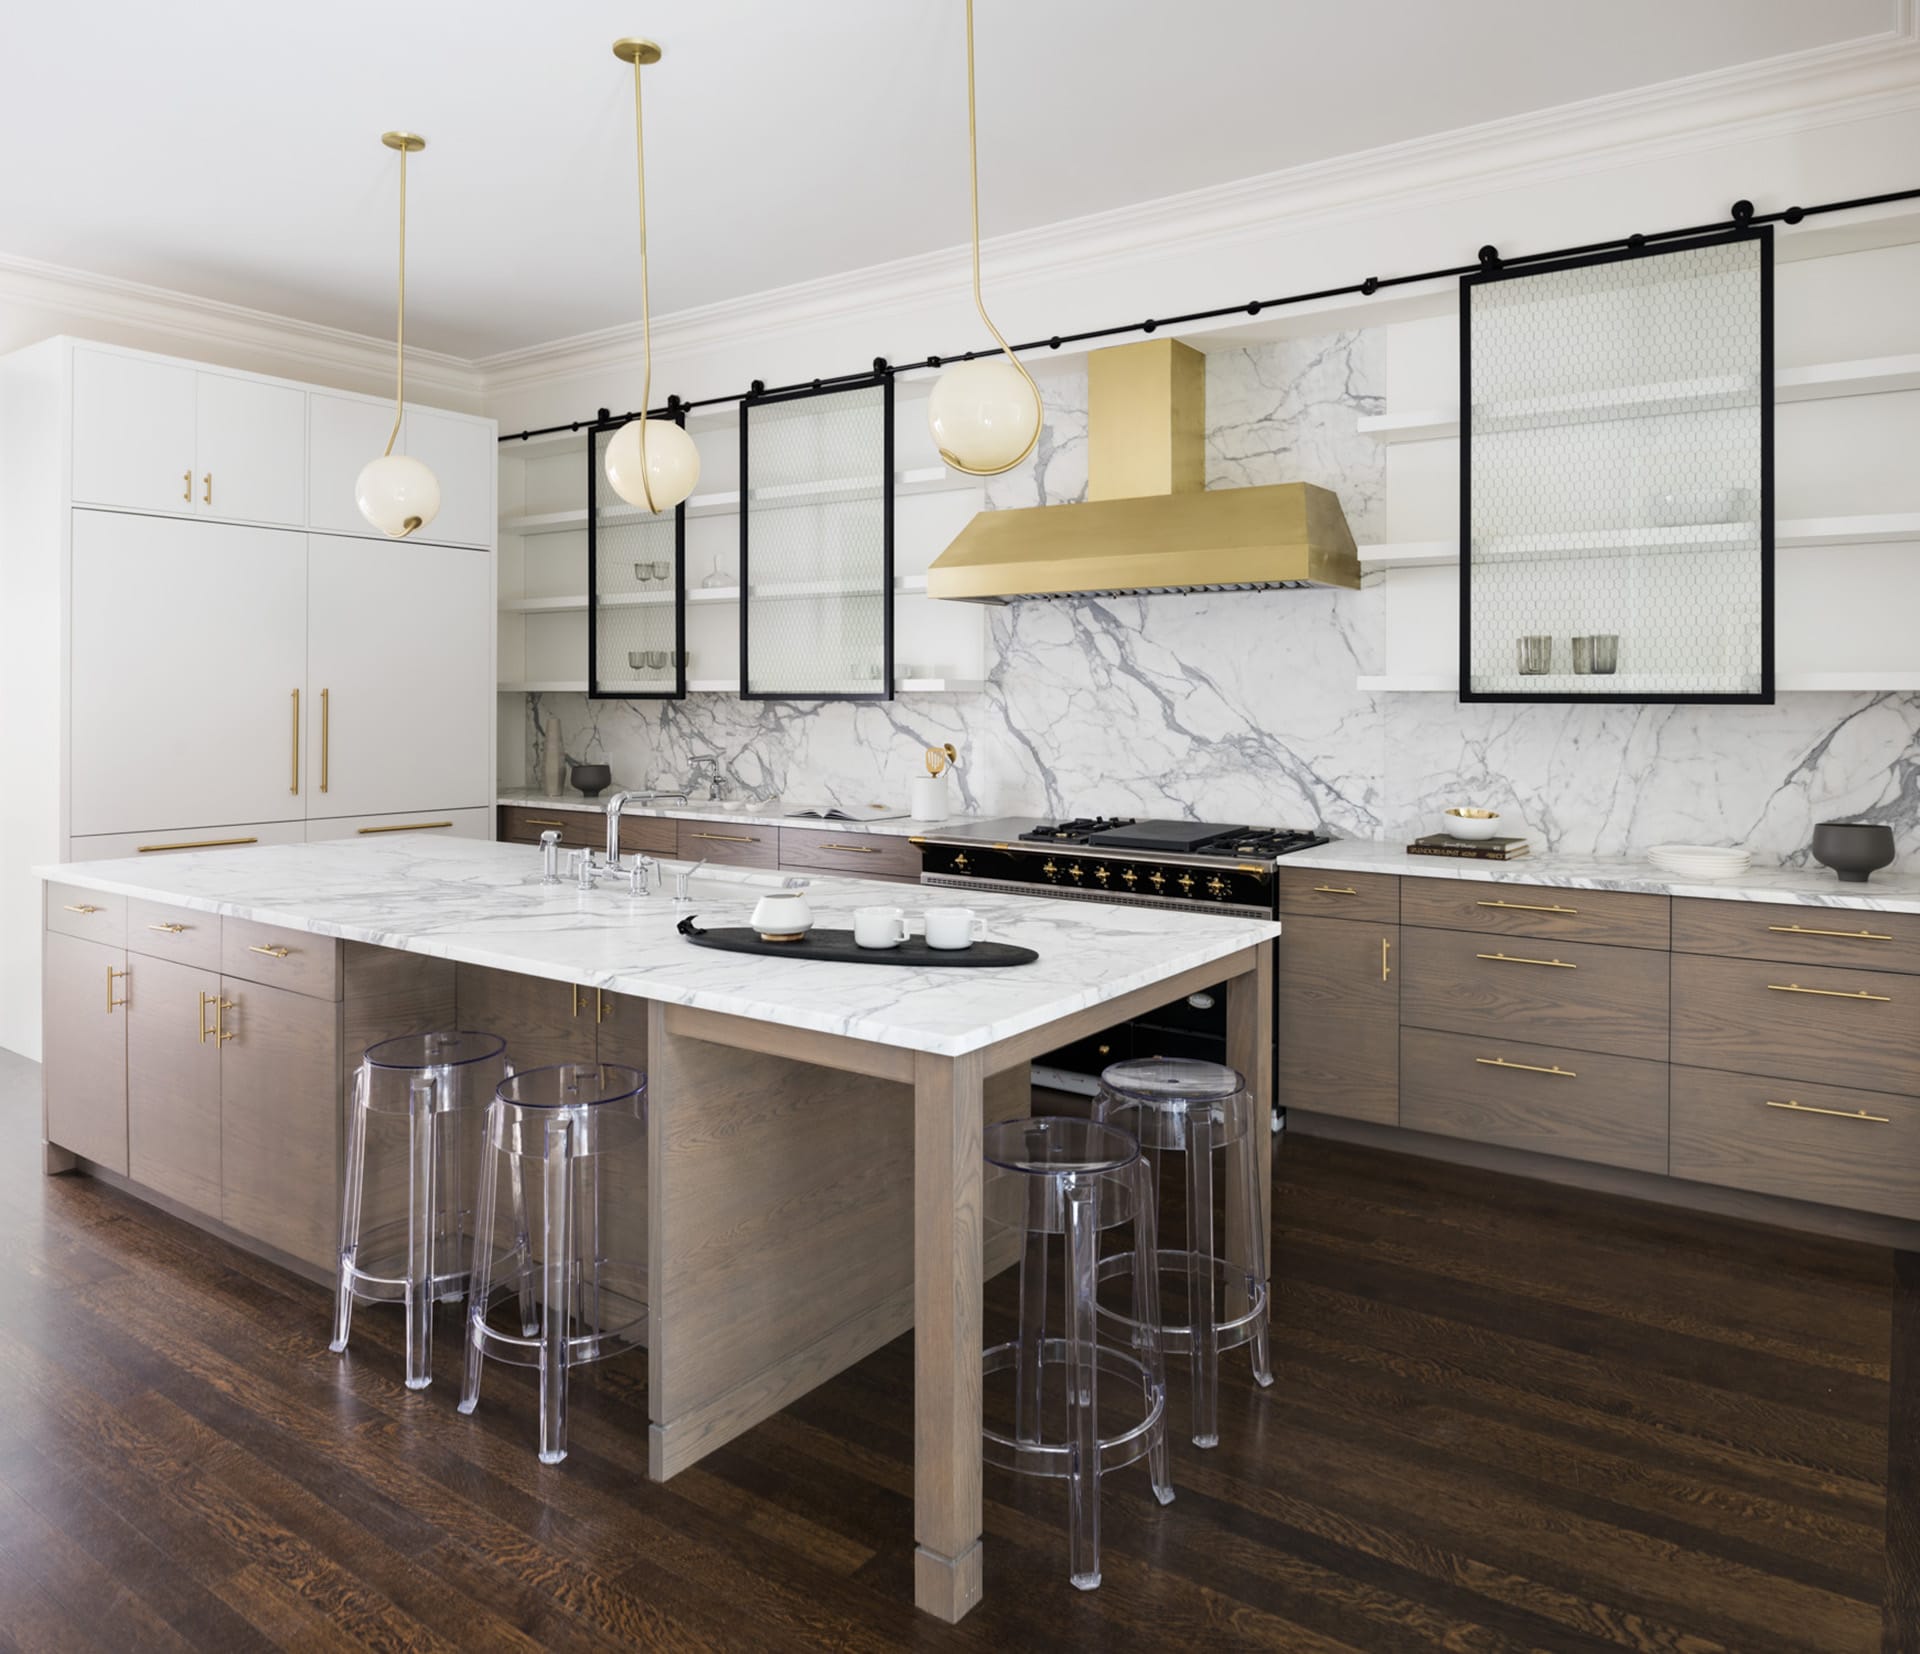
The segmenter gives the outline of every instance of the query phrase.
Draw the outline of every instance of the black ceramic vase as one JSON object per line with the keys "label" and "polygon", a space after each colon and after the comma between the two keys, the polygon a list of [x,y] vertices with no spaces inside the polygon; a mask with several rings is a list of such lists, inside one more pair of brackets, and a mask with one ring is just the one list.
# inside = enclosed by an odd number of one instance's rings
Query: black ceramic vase
{"label": "black ceramic vase", "polygon": [[594,764],[575,763],[571,769],[572,784],[585,798],[596,798],[610,782],[611,775],[610,767],[604,763]]}
{"label": "black ceramic vase", "polygon": [[1834,870],[1842,882],[1866,882],[1873,871],[1889,865],[1896,857],[1893,830],[1887,825],[1849,822],[1825,822],[1815,825],[1811,846],[1815,859]]}

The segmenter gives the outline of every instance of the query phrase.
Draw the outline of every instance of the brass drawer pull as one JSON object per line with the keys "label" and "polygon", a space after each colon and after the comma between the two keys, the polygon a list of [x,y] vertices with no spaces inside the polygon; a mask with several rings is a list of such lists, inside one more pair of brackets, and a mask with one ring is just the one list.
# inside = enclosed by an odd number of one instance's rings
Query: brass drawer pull
{"label": "brass drawer pull", "polygon": [[1381,943],[1381,981],[1386,982],[1390,976],[1389,955],[1391,943],[1389,939],[1383,937]]}
{"label": "brass drawer pull", "polygon": [[881,850],[876,847],[834,843],[823,843],[817,847],[822,850],[839,851],[848,853],[871,854],[881,854]]}
{"label": "brass drawer pull", "polygon": [[738,835],[698,832],[689,836],[698,839],[716,841],[747,843],[755,843],[759,841],[752,835]]}
{"label": "brass drawer pull", "polygon": [[1767,930],[1777,933],[1844,939],[1895,940],[1892,935],[1863,930],[1849,931],[1813,928],[1794,925],[1770,925]]}
{"label": "brass drawer pull", "polygon": [[558,819],[530,818],[525,818],[525,824],[544,827],[563,828],[567,824],[563,821]]}
{"label": "brass drawer pull", "polygon": [[1477,953],[1476,958],[1486,961],[1516,963],[1557,968],[1577,969],[1577,964],[1553,959],[1542,959],[1519,956],[1510,956],[1498,952],[1494,953]]}
{"label": "brass drawer pull", "polygon": [[271,945],[255,944],[249,946],[249,951],[283,960],[290,956],[291,949],[280,945]]}
{"label": "brass drawer pull", "polygon": [[212,481],[211,472],[204,473],[204,489],[203,502],[209,506],[213,503],[212,496]]}
{"label": "brass drawer pull", "polygon": [[116,970],[108,964],[106,989],[107,993],[107,1011],[109,1015],[117,1007],[125,1006],[128,1002],[127,997],[115,998],[113,985],[116,978],[126,979],[131,973],[127,970]]}
{"label": "brass drawer pull", "polygon": [[1769,990],[1825,997],[1836,997],[1850,1000],[1876,1002],[1891,1002],[1891,996],[1875,994],[1865,990],[1847,991],[1803,987],[1797,984],[1783,985],[1768,983]]}
{"label": "brass drawer pull", "polygon": [[1356,896],[1360,893],[1354,887],[1336,887],[1325,885],[1312,886],[1314,893],[1335,894]]}
{"label": "brass drawer pull", "polygon": [[608,1009],[606,1005],[603,991],[596,988],[596,1025],[605,1021],[608,1014]]}
{"label": "brass drawer pull", "polygon": [[1474,1061],[1481,1065],[1513,1070],[1544,1074],[1560,1077],[1577,1077],[1577,1073],[1555,1066],[1547,1066],[1519,1063],[1497,1058],[1476,1057]]}
{"label": "brass drawer pull", "polygon": [[192,498],[192,486],[191,473],[190,469],[183,472],[183,501],[191,503]]}
{"label": "brass drawer pull", "polygon": [[1768,1108],[1877,1123],[1890,1123],[1890,1117],[1871,1114],[1864,1110],[1854,1111],[1837,1110],[1802,1104],[1795,1100],[1778,1101],[1769,1099],[1764,1102]]}
{"label": "brass drawer pull", "polygon": [[232,1041],[238,1035],[226,1031],[224,1025],[224,1010],[236,1008],[237,1002],[227,1000],[223,998],[215,998],[212,1002],[215,1008],[214,1039],[217,1045]]}
{"label": "brass drawer pull", "polygon": [[250,845],[258,842],[257,837],[248,836],[201,841],[188,841],[171,844],[150,844],[137,846],[137,853],[195,850],[205,848]]}
{"label": "brass drawer pull", "polygon": [[1555,904],[1540,904],[1518,903],[1495,899],[1476,901],[1477,906],[1487,908],[1545,913],[1573,916],[1578,914],[1578,909]]}
{"label": "brass drawer pull", "polygon": [[85,915],[89,915],[103,910],[98,905],[83,903],[81,904],[65,904],[65,910]]}
{"label": "brass drawer pull", "polygon": [[364,835],[451,828],[454,824],[449,820],[418,823],[364,826],[357,829],[357,834]]}
{"label": "brass drawer pull", "polygon": [[178,923],[151,923],[146,927],[151,931],[177,935],[183,933],[191,927]]}
{"label": "brass drawer pull", "polygon": [[330,689],[324,688],[320,691],[321,711],[321,769],[319,789],[322,794],[329,792],[330,778]]}
{"label": "brass drawer pull", "polygon": [[210,996],[202,990],[199,994],[199,1043],[204,1045],[215,1030],[208,1027],[207,1020],[207,1008],[210,1000],[217,1000],[218,995]]}
{"label": "brass drawer pull", "polygon": [[299,790],[300,746],[300,690],[296,688],[291,691],[291,766],[290,793],[297,795]]}

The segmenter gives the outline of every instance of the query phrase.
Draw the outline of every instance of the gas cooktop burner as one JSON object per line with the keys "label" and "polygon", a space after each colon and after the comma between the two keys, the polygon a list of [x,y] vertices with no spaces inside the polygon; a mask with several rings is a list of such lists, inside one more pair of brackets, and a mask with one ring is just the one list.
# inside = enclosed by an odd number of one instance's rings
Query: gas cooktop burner
{"label": "gas cooktop burner", "polygon": [[1325,836],[1301,830],[1169,820],[1093,817],[1036,825],[1018,834],[1022,841],[1056,845],[1157,852],[1170,855],[1232,856],[1264,860],[1329,842]]}
{"label": "gas cooktop burner", "polygon": [[1018,835],[1025,841],[1066,844],[1086,844],[1095,834],[1134,825],[1132,818],[1094,817],[1090,818],[1077,818],[1059,823],[1041,823]]}

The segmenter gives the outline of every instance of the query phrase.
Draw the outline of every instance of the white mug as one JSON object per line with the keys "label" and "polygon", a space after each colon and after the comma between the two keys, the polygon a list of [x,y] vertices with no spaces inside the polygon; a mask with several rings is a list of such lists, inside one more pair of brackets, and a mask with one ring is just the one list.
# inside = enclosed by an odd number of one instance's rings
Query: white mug
{"label": "white mug", "polygon": [[929,908],[925,915],[925,932],[927,944],[930,948],[954,950],[968,948],[974,941],[986,938],[987,927],[984,919],[976,917],[970,908]]}
{"label": "white mug", "polygon": [[887,949],[895,947],[908,938],[909,930],[903,910],[897,907],[871,906],[853,910],[854,937],[858,947],[873,949]]}
{"label": "white mug", "polygon": [[803,893],[782,891],[762,896],[754,908],[750,921],[750,926],[767,940],[796,940],[804,936],[812,926],[812,916],[809,903]]}

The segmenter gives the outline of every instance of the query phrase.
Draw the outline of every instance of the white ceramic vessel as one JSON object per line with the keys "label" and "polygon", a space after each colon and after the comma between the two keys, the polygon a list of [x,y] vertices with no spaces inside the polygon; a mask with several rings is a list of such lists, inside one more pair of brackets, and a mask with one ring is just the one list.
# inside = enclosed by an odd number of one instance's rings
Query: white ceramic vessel
{"label": "white ceramic vessel", "polygon": [[909,931],[904,911],[898,907],[872,906],[853,910],[853,927],[856,946],[870,949],[891,949],[908,939]]}
{"label": "white ceramic vessel", "polygon": [[974,941],[984,939],[988,931],[985,920],[976,916],[970,907],[929,908],[925,915],[925,933],[928,946],[935,949],[954,950],[968,948]]}
{"label": "white ceramic vessel", "polygon": [[810,905],[803,893],[795,891],[780,891],[762,896],[754,908],[750,921],[751,927],[765,939],[772,941],[790,941],[802,939],[811,928],[813,920]]}
{"label": "white ceramic vessel", "polygon": [[1476,841],[1492,838],[1497,833],[1500,818],[1497,812],[1464,806],[1445,809],[1440,816],[1440,831],[1458,839]]}

